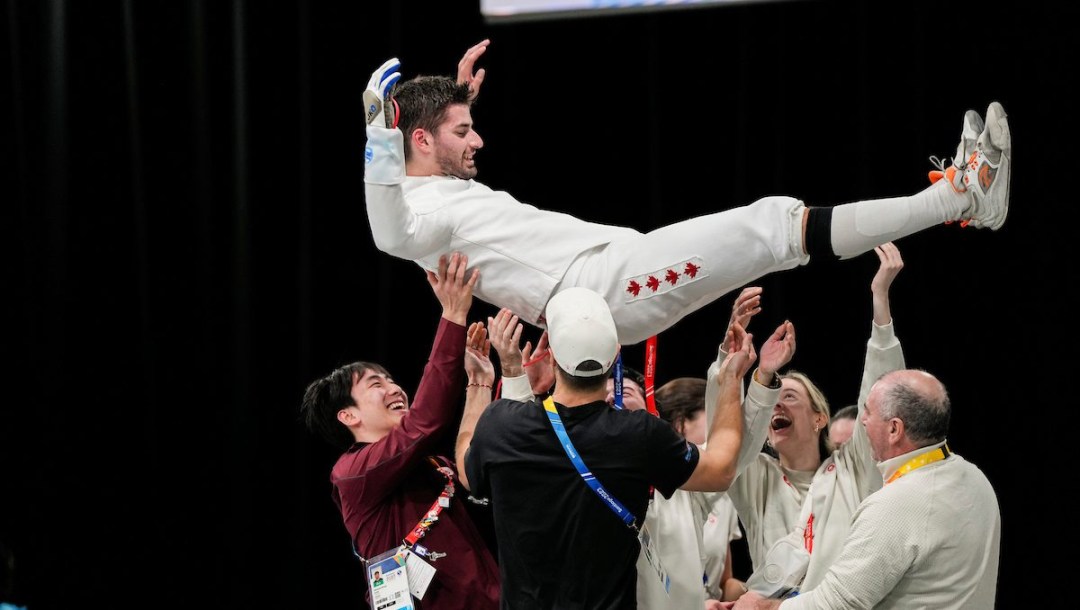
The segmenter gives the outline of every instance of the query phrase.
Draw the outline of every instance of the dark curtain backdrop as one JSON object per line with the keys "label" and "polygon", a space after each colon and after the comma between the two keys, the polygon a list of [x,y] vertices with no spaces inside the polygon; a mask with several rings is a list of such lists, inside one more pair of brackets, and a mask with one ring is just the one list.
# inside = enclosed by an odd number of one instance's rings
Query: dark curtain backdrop
{"label": "dark curtain backdrop", "polygon": [[[489,36],[488,78],[474,116],[487,145],[478,156],[481,181],[542,207],[643,230],[782,193],[821,205],[912,193],[925,187],[929,155],[952,156],[965,110],[1000,100],[1010,115],[1016,151],[1011,215],[1001,232],[940,226],[898,242],[907,265],[893,289],[893,312],[909,365],[934,371],[949,387],[955,404],[950,447],[982,467],[997,488],[1004,520],[998,607],[1018,607],[1018,599],[1064,602],[1077,535],[1059,494],[1073,476],[1076,275],[1076,190],[1072,183],[1078,12],[1071,4],[869,3],[802,0],[550,22],[486,24],[476,2],[4,1],[0,35],[0,164],[2,168],[4,405],[0,409],[0,536],[17,555],[15,599],[35,610],[80,608],[361,608],[363,581],[329,494],[328,471],[337,454],[305,430],[296,416],[305,384],[340,364],[357,359],[382,361],[408,389],[417,383],[440,312],[419,267],[375,250],[363,208],[363,90],[373,68],[397,55],[405,75],[453,72],[464,49]],[[751,328],[761,337],[787,317],[799,328],[796,367],[817,380],[836,408],[855,401],[870,318],[869,284],[878,260],[869,254],[836,265],[822,262],[762,279],[765,311]],[[732,293],[659,336],[658,380],[704,373],[731,309]],[[641,367],[641,345],[626,347],[627,364]],[[495,311],[477,302],[476,319]]]}

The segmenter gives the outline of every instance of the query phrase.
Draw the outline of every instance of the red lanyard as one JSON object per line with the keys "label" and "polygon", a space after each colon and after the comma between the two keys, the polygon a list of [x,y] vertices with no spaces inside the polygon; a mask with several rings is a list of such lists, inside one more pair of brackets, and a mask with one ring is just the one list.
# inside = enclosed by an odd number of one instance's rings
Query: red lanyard
{"label": "red lanyard", "polygon": [[[645,388],[643,388],[645,394],[647,410],[650,414],[659,417],[658,410],[655,403],[654,393],[656,356],[657,354],[657,336],[653,335],[647,339],[646,346],[644,379],[645,381]],[[655,490],[653,486],[649,487],[649,497],[650,501],[653,499]]]}
{"label": "red lanyard", "polygon": [[404,544],[419,554],[433,560],[446,554],[430,551],[416,543],[424,537],[438,519],[442,509],[450,507],[450,500],[454,495],[455,489],[452,470],[445,466],[441,466],[432,457],[427,458],[436,468],[439,473],[446,477],[447,481],[439,496],[423,517],[404,540]]}
{"label": "red lanyard", "polygon": [[647,339],[646,346],[644,378],[645,380],[645,386],[644,390],[647,408],[648,412],[655,416],[659,416],[654,397],[655,372],[657,352],[657,336],[653,335]]}

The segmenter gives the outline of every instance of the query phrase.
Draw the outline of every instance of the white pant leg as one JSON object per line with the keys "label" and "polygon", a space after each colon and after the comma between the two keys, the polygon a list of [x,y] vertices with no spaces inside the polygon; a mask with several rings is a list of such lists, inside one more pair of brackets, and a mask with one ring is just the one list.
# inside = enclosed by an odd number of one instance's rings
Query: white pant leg
{"label": "white pant leg", "polygon": [[886,242],[893,241],[930,227],[940,225],[947,221],[959,219],[970,204],[970,193],[956,193],[946,180],[942,180],[911,196],[862,201],[833,206],[830,240],[833,252],[842,259],[852,258]]}
{"label": "white pant leg", "polygon": [[774,271],[792,269],[809,261],[809,256],[802,252],[802,220],[804,203],[791,197],[774,196],[761,199],[749,205],[694,218],[661,228],[641,236],[616,241],[585,256],[559,287],[583,286],[597,291],[607,299],[618,329],[620,342],[625,345],[636,344],[670,327],[684,317],[727,293]]}

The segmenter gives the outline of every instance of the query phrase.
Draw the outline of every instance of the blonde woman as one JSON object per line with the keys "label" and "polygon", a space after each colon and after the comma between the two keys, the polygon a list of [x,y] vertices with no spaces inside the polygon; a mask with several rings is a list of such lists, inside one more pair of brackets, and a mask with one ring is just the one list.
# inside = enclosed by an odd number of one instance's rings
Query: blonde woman
{"label": "blonde woman", "polygon": [[[728,492],[745,530],[754,572],[747,581],[747,587],[766,596],[782,596],[794,590],[808,590],[817,585],[840,551],[855,509],[864,498],[882,486],[882,479],[871,454],[865,430],[858,425],[849,441],[836,449],[829,437],[830,410],[825,395],[806,375],[790,369],[769,380],[756,380],[767,386],[781,386],[780,397],[770,416],[748,430],[743,441],[759,447],[766,438],[775,455],[762,451],[748,464],[740,464],[740,473]],[[861,414],[870,387],[881,374],[905,367],[902,349],[894,332],[889,302],[889,288],[904,265],[898,250],[891,242],[875,248],[881,264],[871,283],[873,319],[858,402]],[[737,297],[731,320],[745,326],[760,309],[761,288],[747,288]],[[709,369],[709,391],[715,393],[713,377],[719,365],[715,362]],[[726,345],[721,345],[719,362],[723,361]],[[714,403],[711,394],[705,404]]]}

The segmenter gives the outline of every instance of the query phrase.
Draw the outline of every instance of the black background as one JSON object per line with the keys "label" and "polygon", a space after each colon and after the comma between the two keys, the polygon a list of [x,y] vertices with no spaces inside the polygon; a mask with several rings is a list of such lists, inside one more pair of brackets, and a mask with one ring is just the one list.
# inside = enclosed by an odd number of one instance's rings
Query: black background
{"label": "black background", "polygon": [[[998,490],[1003,521],[998,607],[1065,601],[1077,537],[1060,494],[1071,485],[1075,410],[1076,171],[1073,167],[1079,19],[1074,5],[794,1],[544,22],[485,24],[475,2],[5,1],[0,18],[2,216],[4,397],[0,413],[0,534],[17,556],[16,599],[34,610],[77,608],[355,608],[362,605],[362,581],[329,493],[328,472],[336,454],[296,419],[304,386],[339,364],[358,359],[381,361],[411,391],[422,370],[440,311],[418,266],[375,250],[363,206],[363,90],[371,71],[392,55],[400,58],[405,79],[420,73],[453,74],[465,48],[489,36],[488,77],[473,115],[487,146],[477,155],[481,181],[540,207],[643,230],[782,193],[818,206],[913,193],[925,187],[929,155],[952,156],[965,110],[1000,101],[1008,112],[1017,154],[1009,220],[1000,232],[939,226],[898,242],[907,265],[893,288],[893,311],[909,364],[938,374],[955,403],[950,447],[983,468]],[[751,328],[761,336],[786,317],[796,322],[799,344],[794,366],[818,381],[836,409],[855,400],[870,317],[869,283],[878,261],[870,253],[845,263],[812,265],[762,278],[765,310]],[[704,373],[727,319],[734,292],[682,321],[658,338],[658,381]],[[627,364],[641,367],[641,345],[626,347]],[[494,311],[477,302],[476,320]]]}

